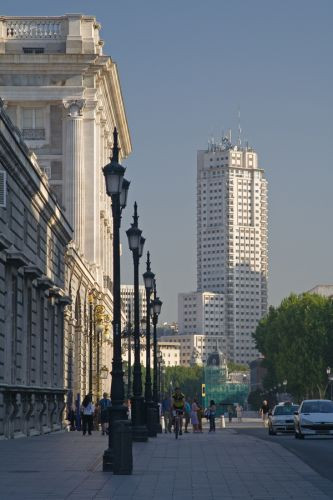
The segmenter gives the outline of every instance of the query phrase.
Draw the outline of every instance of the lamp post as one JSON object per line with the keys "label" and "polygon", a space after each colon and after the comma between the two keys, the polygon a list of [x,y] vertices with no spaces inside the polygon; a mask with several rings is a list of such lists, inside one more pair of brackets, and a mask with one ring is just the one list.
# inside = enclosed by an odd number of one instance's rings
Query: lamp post
{"label": "lamp post", "polygon": [[331,375],[331,368],[329,367],[327,367],[326,372],[327,374],[330,387],[330,398],[332,401],[332,395],[333,379],[333,375]]}
{"label": "lamp post", "polygon": [[158,359],[159,373],[159,401],[161,401],[163,397],[164,389],[164,383],[163,378],[165,373],[164,370],[164,361],[163,356],[161,351],[159,351]]}
{"label": "lamp post", "polygon": [[134,210],[133,222],[130,229],[126,232],[128,239],[129,247],[133,254],[134,276],[134,361],[133,384],[133,395],[131,399],[132,431],[132,436],[134,441],[141,442],[147,441],[148,437],[148,432],[145,423],[145,409],[144,400],[142,394],[142,379],[140,357],[140,332],[139,287],[139,262],[142,255],[145,240],[142,236],[142,232],[138,227],[137,203],[135,201]]}
{"label": "lamp post", "polygon": [[154,412],[150,411],[153,407],[152,395],[151,378],[151,369],[150,362],[151,364],[150,351],[150,309],[151,305],[150,300],[151,293],[153,289],[154,283],[154,279],[155,275],[152,273],[150,265],[150,254],[148,251],[147,254],[146,271],[143,275],[146,293],[146,369],[145,392],[145,399],[147,420],[148,434],[151,437],[155,437],[156,433],[153,418],[152,416]]}
{"label": "lamp post", "polygon": [[100,370],[100,378],[103,380],[107,379],[109,374],[109,371],[107,367],[105,366],[107,365],[103,365]]}
{"label": "lamp post", "polygon": [[288,383],[287,379],[284,379],[283,382],[284,393],[286,396],[287,390],[287,383]]}
{"label": "lamp post", "polygon": [[113,331],[113,349],[111,395],[112,405],[109,411],[109,436],[108,449],[104,451],[103,460],[103,470],[108,471],[113,470],[114,457],[117,451],[113,449],[113,424],[118,420],[127,420],[127,408],[124,404],[124,388],[121,349],[121,306],[120,283],[120,234],[121,215],[122,211],[126,206],[128,190],[130,182],[124,179],[125,168],[119,164],[119,157],[118,136],[117,129],[114,127],[113,137],[114,139],[111,162],[102,169],[105,177],[107,195],[111,197],[113,222]]}
{"label": "lamp post", "polygon": [[158,378],[158,370],[157,347],[157,327],[158,317],[161,311],[162,301],[157,297],[156,286],[156,281],[154,278],[153,293],[153,300],[151,304],[151,312],[153,323],[153,399],[154,405],[156,409],[156,431],[160,433],[162,432],[162,429],[159,417],[159,411]]}
{"label": "lamp post", "polygon": [[132,370],[131,367],[132,359],[131,361],[132,341],[132,336],[131,315],[131,307],[129,304],[128,311],[128,321],[127,330],[128,350],[128,383],[127,396],[127,400],[129,400],[131,396],[131,374]]}

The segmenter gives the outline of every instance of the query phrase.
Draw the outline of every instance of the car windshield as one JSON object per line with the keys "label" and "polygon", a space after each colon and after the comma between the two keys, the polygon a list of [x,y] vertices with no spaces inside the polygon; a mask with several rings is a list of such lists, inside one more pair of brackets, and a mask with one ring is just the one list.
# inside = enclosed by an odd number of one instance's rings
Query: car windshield
{"label": "car windshield", "polygon": [[282,405],[280,406],[276,406],[274,412],[274,416],[277,415],[291,415],[295,412],[293,411],[297,411],[298,407],[297,405]]}
{"label": "car windshield", "polygon": [[302,406],[302,413],[333,413],[333,402],[327,401],[310,401],[308,402],[304,402]]}

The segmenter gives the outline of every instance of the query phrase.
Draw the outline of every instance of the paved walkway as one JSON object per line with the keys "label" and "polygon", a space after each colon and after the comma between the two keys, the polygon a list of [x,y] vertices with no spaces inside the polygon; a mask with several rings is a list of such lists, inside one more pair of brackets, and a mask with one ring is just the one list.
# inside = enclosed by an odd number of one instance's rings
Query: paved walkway
{"label": "paved walkway", "polygon": [[133,448],[134,460],[133,476],[117,476],[102,472],[101,456],[106,444],[106,439],[97,433],[84,437],[75,432],[66,432],[45,436],[0,442],[0,499],[29,500],[99,499],[126,500],[132,499],[141,500],[177,500],[246,499],[265,500],[308,499],[319,500],[333,498],[333,483],[322,478],[293,454],[279,445],[276,441],[265,442],[252,436],[237,434],[234,429],[220,429],[214,434],[185,434],[176,441],[173,435],[162,434],[146,443],[135,443]]}

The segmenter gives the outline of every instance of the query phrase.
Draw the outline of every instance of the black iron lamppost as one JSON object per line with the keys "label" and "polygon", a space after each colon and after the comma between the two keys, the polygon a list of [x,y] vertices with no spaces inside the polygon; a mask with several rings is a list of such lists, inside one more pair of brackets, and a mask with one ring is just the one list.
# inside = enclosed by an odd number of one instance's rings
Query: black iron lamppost
{"label": "black iron lamppost", "polygon": [[128,343],[128,381],[127,396],[127,400],[129,400],[131,396],[131,378],[132,370],[131,366],[132,360],[131,361],[132,345],[132,335],[131,314],[131,305],[129,305],[128,310],[128,315],[127,332],[126,332]]}
{"label": "black iron lamppost", "polygon": [[126,206],[128,190],[130,182],[124,179],[125,168],[119,164],[118,134],[115,127],[113,134],[114,141],[113,146],[111,162],[103,168],[106,184],[106,189],[107,195],[111,197],[112,205],[113,227],[113,298],[114,302],[113,307],[113,349],[111,395],[112,405],[109,412],[109,425],[110,427],[108,449],[104,451],[103,460],[103,470],[108,471],[113,470],[113,465],[117,450],[114,450],[113,445],[114,438],[113,433],[113,426],[116,420],[127,420],[127,408],[124,404],[124,387],[122,363],[121,348],[121,306],[120,283],[120,234],[121,215],[122,211]]}
{"label": "black iron lamppost", "polygon": [[150,336],[150,311],[151,303],[150,299],[154,284],[154,280],[155,274],[151,271],[150,262],[150,254],[148,251],[147,254],[146,271],[143,275],[146,292],[146,369],[145,392],[146,415],[147,421],[148,433],[149,437],[155,437],[156,433],[153,416],[155,411],[151,411],[153,407],[151,380],[151,354],[150,347],[151,343]]}
{"label": "black iron lamppost", "polygon": [[148,437],[148,432],[145,423],[145,407],[142,392],[142,381],[140,357],[140,332],[139,287],[139,261],[142,256],[145,239],[142,236],[142,232],[138,227],[137,203],[135,201],[134,210],[133,222],[130,229],[126,232],[128,239],[129,247],[133,254],[134,274],[134,362],[133,385],[133,395],[131,399],[132,431],[132,436],[134,441],[147,441]]}
{"label": "black iron lamppost", "polygon": [[156,288],[156,280],[154,279],[153,297],[154,297],[151,303],[151,312],[153,323],[153,400],[156,411],[155,415],[156,419],[156,431],[162,433],[162,428],[160,423],[159,414],[159,409],[158,402],[159,404],[158,387],[158,370],[157,347],[157,329],[158,317],[161,311],[162,301],[157,297]]}

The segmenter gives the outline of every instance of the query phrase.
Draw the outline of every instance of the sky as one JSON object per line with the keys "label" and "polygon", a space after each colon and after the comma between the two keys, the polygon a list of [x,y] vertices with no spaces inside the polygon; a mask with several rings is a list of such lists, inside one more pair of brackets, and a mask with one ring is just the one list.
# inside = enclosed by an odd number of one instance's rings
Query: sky
{"label": "sky", "polygon": [[258,153],[260,167],[265,170],[268,181],[269,223],[269,303],[276,305],[291,292],[301,293],[318,284],[333,283],[332,255],[333,239],[332,223],[333,201],[332,127],[333,75],[332,55],[333,39],[333,2],[329,0],[231,0],[120,0],[58,0],[54,2],[47,0],[0,0],[0,15],[62,15],[66,13],[93,14],[102,25],[101,37],[105,41],[104,52],[117,63],[134,151],[124,163],[127,169],[126,176],[131,182],[128,206],[123,215],[122,227],[123,237],[122,282],[133,283],[132,261],[124,233],[130,224],[134,200],[138,202],[139,224],[146,239],[145,249],[151,252],[152,269],[156,274],[158,294],[163,302],[161,321],[177,321],[177,293],[196,289],[196,151],[206,147],[209,136],[221,137],[222,131],[231,128],[237,134],[238,108],[241,112],[241,125],[243,136]]}

